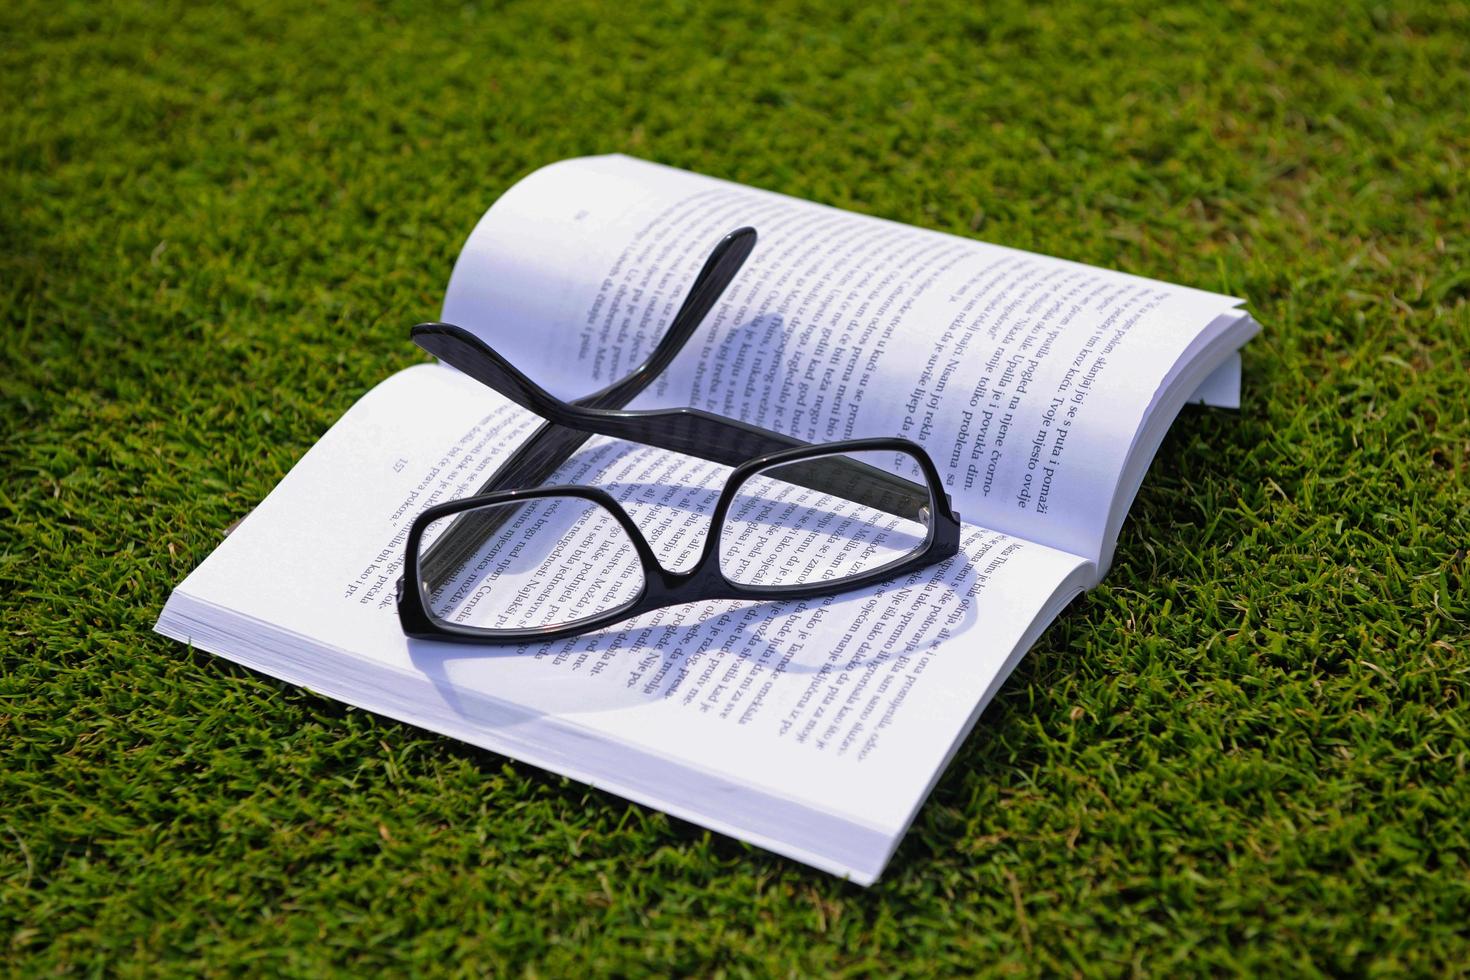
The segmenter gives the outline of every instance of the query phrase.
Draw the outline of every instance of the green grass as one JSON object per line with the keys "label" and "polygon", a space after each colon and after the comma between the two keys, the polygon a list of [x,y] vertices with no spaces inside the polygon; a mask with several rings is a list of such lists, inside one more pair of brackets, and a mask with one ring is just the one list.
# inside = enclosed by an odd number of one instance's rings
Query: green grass
{"label": "green grass", "polygon": [[[0,6],[0,307],[6,345],[0,372],[0,954],[16,973],[422,971],[559,974],[671,972],[1455,973],[1470,963],[1470,146],[1470,8],[1465,3],[1113,5],[683,3],[678,5],[267,3],[232,6],[21,1]],[[1244,412],[1188,410],[1164,445],[1125,528],[1112,575],[1045,634],[957,755],[880,884],[866,891],[583,786],[328,701],[163,640],[148,632],[169,591],[367,387],[415,359],[405,328],[436,314],[453,257],[484,207],[528,169],[570,155],[615,150],[930,227],[1246,296],[1267,331],[1247,349]]]}

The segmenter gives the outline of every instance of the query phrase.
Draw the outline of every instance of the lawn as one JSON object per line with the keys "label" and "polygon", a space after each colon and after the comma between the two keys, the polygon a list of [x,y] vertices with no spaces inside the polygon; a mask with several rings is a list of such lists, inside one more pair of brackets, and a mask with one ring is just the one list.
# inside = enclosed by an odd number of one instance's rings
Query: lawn
{"label": "lawn", "polygon": [[[0,308],[6,339],[0,391],[0,954],[15,973],[316,972],[693,973],[1458,973],[1470,962],[1470,25],[1467,3],[1149,4],[510,3],[506,4],[12,2],[0,10]],[[962,747],[881,881],[869,891],[521,764],[333,703],[157,637],[149,630],[169,591],[367,387],[418,358],[406,328],[436,315],[453,258],[481,212],[524,172],[565,156],[615,150],[910,223],[1245,296],[1266,331],[1246,349],[1244,411],[1187,410],[1162,448],[1124,530],[1111,576],[1048,630]]]}

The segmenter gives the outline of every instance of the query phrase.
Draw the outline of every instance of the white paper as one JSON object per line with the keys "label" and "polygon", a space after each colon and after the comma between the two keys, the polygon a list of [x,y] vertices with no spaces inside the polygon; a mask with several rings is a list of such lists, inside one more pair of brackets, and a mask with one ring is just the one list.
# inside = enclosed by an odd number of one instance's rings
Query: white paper
{"label": "white paper", "polygon": [[[966,530],[964,556],[902,580],[837,597],[788,603],[714,602],[672,607],[575,640],[520,652],[411,641],[401,635],[391,600],[401,562],[403,530],[419,508],[474,484],[536,420],[447,367],[423,366],[399,373],[366,396],[320,441],[256,510],[178,589],[179,594],[315,644],[351,652],[340,661],[280,670],[314,686],[359,662],[419,683],[430,703],[414,710],[414,722],[563,770],[507,738],[503,719],[487,723],[484,702],[511,704],[522,717],[552,716],[583,729],[588,737],[810,810],[833,814],[892,846],[956,744],[1011,663],[1045,606],[1084,566],[1077,557],[972,527]],[[640,458],[607,446],[594,476],[629,501],[634,518],[651,533],[670,507],[639,501],[640,481],[627,479]],[[670,807],[696,820],[745,837],[732,799],[705,799]],[[570,769],[581,778],[616,788],[627,774],[613,766]],[[678,484],[709,466],[662,453]],[[666,529],[660,535],[666,560],[698,545]],[[401,717],[405,712],[359,692],[351,700]],[[696,514],[675,507],[683,525],[697,526]],[[856,877],[870,879],[874,868],[846,867]],[[765,845],[794,852],[790,844],[766,838]]]}
{"label": "white paper", "polygon": [[1112,498],[1138,431],[1168,376],[1238,299],[866,217],[625,157],[596,157],[555,163],[522,180],[495,204],[466,244],[447,292],[443,318],[476,331],[538,381],[568,398],[585,394],[621,376],[642,359],[665,327],[707,252],[726,231],[749,223],[761,234],[754,254],[694,338],[639,406],[693,405],[814,441],[896,434],[915,438],[935,456],[960,513],[981,524],[1094,559],[1108,550]]}

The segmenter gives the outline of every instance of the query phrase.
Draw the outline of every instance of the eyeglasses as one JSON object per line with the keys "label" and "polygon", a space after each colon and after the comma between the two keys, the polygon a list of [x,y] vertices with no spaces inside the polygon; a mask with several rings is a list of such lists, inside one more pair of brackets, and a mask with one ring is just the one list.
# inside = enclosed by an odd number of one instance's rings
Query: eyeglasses
{"label": "eyeglasses", "polygon": [[[713,509],[703,550],[690,570],[667,570],[624,508],[606,490],[589,486],[553,486],[494,490],[427,508],[410,525],[398,598],[399,621],[408,636],[464,643],[507,644],[554,640],[595,630],[667,605],[716,599],[786,599],[822,596],[865,586],[947,559],[958,552],[959,524],[932,460],[918,444],[898,437],[814,444],[692,408],[625,412],[604,405],[625,404],[667,365],[749,252],[755,234],[744,229],[726,238],[712,255],[669,333],[684,332],[625,380],[572,404],[544,391],[471,333],[450,324],[421,324],[411,333],[417,345],[548,421],[490,481],[502,487],[504,474],[545,479],[593,434],[606,435],[734,467]],[[690,305],[704,280],[703,311]],[[699,314],[691,323],[680,319],[691,308]]]}
{"label": "eyeglasses", "polygon": [[[903,438],[862,439],[815,445],[696,409],[617,411],[567,404],[539,387],[471,333],[446,323],[414,327],[415,343],[552,423],[580,433],[611,436],[734,467],[714,507],[703,551],[689,571],[668,571],[622,505],[604,489],[588,486],[553,486],[493,492],[440,504],[424,510],[410,525],[397,607],[405,634],[419,638],[489,644],[552,640],[591,631],[667,605],[715,599],[785,599],[821,596],[866,586],[956,555],[960,528],[932,459],[918,444]],[[454,546],[434,548],[448,534]]]}

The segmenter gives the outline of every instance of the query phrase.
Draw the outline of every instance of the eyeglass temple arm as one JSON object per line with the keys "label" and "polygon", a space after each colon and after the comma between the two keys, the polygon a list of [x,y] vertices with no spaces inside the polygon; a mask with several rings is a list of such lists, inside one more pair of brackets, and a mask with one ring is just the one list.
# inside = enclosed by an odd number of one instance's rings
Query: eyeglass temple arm
{"label": "eyeglass temple arm", "polygon": [[[630,373],[597,392],[576,400],[574,404],[595,408],[622,408],[651,384],[683,348],[751,254],[758,237],[755,229],[746,225],[727,234],[714,246],[692,283],[680,307],[646,360]],[[592,434],[547,422],[538,427],[478,489],[478,495],[504,489],[533,487],[543,483],[588,440]],[[420,556],[420,577],[434,589],[450,576],[502,522],[505,515],[467,514],[459,516]]]}
{"label": "eyeglass temple arm", "polygon": [[756,229],[747,226],[735,230],[724,236],[711,252],[692,284],[683,302],[650,356],[629,374],[596,393],[574,400],[571,404],[600,409],[618,409],[623,407],[665,370],[722,295],[753,250],[757,239]]}
{"label": "eyeglass temple arm", "polygon": [[[575,400],[570,404],[599,409],[620,409],[648,387],[679,353],[749,256],[757,240],[756,229],[746,226],[726,234],[710,253],[666,332],[659,340],[650,356],[630,373],[593,394]],[[565,428],[549,422],[540,426],[481,487],[478,493],[539,485],[576,452],[592,433]]]}
{"label": "eyeglass temple arm", "polygon": [[[734,467],[762,455],[810,445],[800,439],[692,408],[640,411],[599,410],[564,402],[538,386],[487,345],[461,327],[443,323],[418,325],[411,333],[416,344],[518,404],[560,426],[646,444]],[[796,462],[782,468],[782,479],[825,493],[878,508],[901,517],[925,522],[931,498],[927,487],[843,456]]]}

